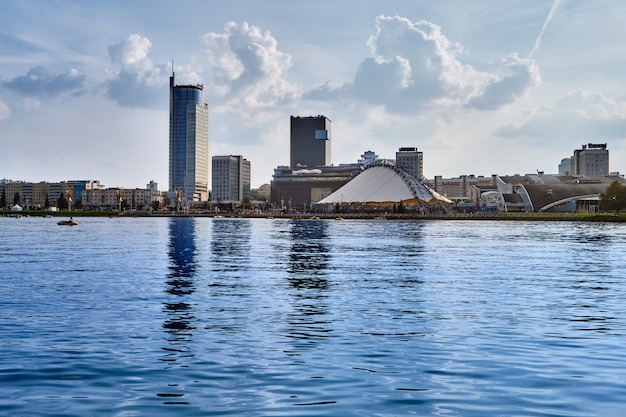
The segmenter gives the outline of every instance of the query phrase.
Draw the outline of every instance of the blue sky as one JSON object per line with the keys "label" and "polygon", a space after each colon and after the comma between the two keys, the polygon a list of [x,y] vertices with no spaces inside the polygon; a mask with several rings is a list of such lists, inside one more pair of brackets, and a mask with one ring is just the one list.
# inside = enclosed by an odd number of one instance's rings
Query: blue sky
{"label": "blue sky", "polygon": [[626,48],[626,3],[619,0],[578,1],[488,0],[469,2],[458,0],[285,1],[281,0],[178,1],[142,0],[135,1],[3,0],[0,29],[0,178],[30,181],[58,181],[72,179],[98,179],[107,186],[142,187],[152,179],[167,190],[168,154],[168,83],[173,59],[177,84],[203,83],[210,111],[210,155],[241,154],[251,162],[253,188],[270,182],[274,167],[289,163],[289,116],[325,115],[332,120],[332,163],[354,163],[366,149],[391,159],[399,147],[414,146],[423,152],[426,177],[528,173],[538,170],[556,174],[559,162],[585,143],[608,143],[611,171],[626,172]]}

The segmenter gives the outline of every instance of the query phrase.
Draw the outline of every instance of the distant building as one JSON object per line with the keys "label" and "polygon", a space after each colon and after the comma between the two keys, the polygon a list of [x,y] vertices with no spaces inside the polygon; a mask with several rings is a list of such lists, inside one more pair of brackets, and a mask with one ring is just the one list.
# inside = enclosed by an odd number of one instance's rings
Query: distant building
{"label": "distant building", "polygon": [[273,206],[287,209],[296,208],[301,209],[309,207],[346,183],[353,175],[354,170],[358,168],[358,164],[337,167],[331,166],[331,121],[323,115],[306,117],[290,116],[290,165],[275,168],[273,178],[270,185],[271,189],[270,198]]}
{"label": "distant building", "polygon": [[341,164],[337,166],[322,166],[312,169],[295,169],[285,166],[275,168],[271,187],[270,200],[275,208],[288,209],[306,209],[328,196],[346,184],[362,171],[365,166],[377,160],[378,156],[373,151],[369,150],[364,152],[356,163]]}
{"label": "distant building", "polygon": [[326,197],[350,181],[360,170],[360,164],[347,164],[338,166],[325,166],[313,169],[292,169],[286,166],[275,167],[271,188],[270,199],[275,208],[286,209],[309,209],[314,204]]}
{"label": "distant building", "polygon": [[565,158],[561,160],[561,162],[558,167],[558,171],[559,175],[564,176],[571,175],[572,172],[571,167],[571,157],[569,158]]}
{"label": "distant building", "polygon": [[85,193],[85,199],[83,202],[83,207],[88,210],[116,210],[120,208],[121,204],[121,194],[119,188],[113,188],[97,187]]}
{"label": "distant building", "polygon": [[437,193],[403,168],[398,167],[396,160],[378,159],[362,167],[362,171],[353,179],[327,197],[317,202],[316,209],[324,211],[334,211],[339,206],[342,211],[355,212],[386,212],[400,206],[404,207],[403,210],[425,213],[445,212],[453,202]]}
{"label": "distant building", "polygon": [[250,198],[251,167],[250,162],[241,156],[231,155],[225,156],[214,156],[212,159],[212,201],[216,202],[231,203],[240,203],[246,198]]}
{"label": "distant building", "polygon": [[582,149],[575,150],[573,155],[571,158],[571,175],[594,176],[604,176],[609,175],[609,152],[607,148],[607,144],[594,144],[590,143],[586,145],[582,145]]}
{"label": "distant building", "polygon": [[511,184],[513,195],[519,196],[523,202],[523,210],[529,212],[598,212],[600,196],[613,181],[618,181],[625,185],[624,178],[617,176],[601,176],[573,178],[566,176],[534,175],[529,175],[520,178],[502,177],[504,181]]}
{"label": "distant building", "polygon": [[358,164],[361,165],[365,165],[379,158],[379,156],[374,152],[369,150],[364,152],[361,156],[362,159],[358,160]]}
{"label": "distant building", "polygon": [[146,186],[146,189],[153,191],[158,193],[158,183],[154,182],[156,181],[151,180]]}
{"label": "distant building", "polygon": [[423,174],[423,153],[419,151],[414,147],[401,147],[397,153],[396,151],[396,164],[398,167],[403,169],[416,178],[420,180],[424,177]]}
{"label": "distant building", "polygon": [[290,168],[295,170],[304,168],[313,169],[322,166],[329,166],[331,163],[331,121],[325,116],[320,115],[307,117],[291,116],[290,137]]}
{"label": "distant building", "polygon": [[208,105],[203,99],[203,85],[175,85],[174,72],[170,78],[170,119],[169,142],[169,192],[177,192],[181,201],[179,203],[185,207],[192,202],[206,201],[208,197],[209,173]]}
{"label": "distant building", "polygon": [[493,175],[489,177],[470,175],[462,175],[454,178],[442,178],[442,176],[435,176],[433,181],[428,181],[428,184],[436,191],[449,199],[458,203],[475,202],[479,199],[480,193],[489,190],[498,190],[497,175]]}
{"label": "distant building", "polygon": [[120,209],[143,210],[150,210],[154,203],[158,202],[160,207],[164,203],[163,194],[157,190],[157,183],[151,181],[147,184],[145,189],[137,188],[132,189],[120,188],[107,188],[103,186],[93,187],[84,192],[83,208],[89,210],[116,210]]}
{"label": "distant building", "polygon": [[4,196],[4,205],[13,205],[15,198],[19,199],[19,204],[26,209],[43,209],[57,206],[57,202],[61,196],[71,202],[72,207],[79,201],[84,202],[86,192],[91,189],[99,186],[99,181],[87,180],[69,180],[71,181],[57,182],[53,183],[47,182],[40,182],[36,183],[20,181],[5,181],[0,184],[0,196]]}

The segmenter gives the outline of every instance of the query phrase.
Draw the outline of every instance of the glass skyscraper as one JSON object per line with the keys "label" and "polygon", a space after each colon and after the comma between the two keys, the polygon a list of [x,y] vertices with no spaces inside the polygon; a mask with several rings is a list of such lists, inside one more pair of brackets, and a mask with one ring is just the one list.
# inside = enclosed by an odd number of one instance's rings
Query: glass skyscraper
{"label": "glass skyscraper", "polygon": [[208,115],[208,104],[204,101],[203,92],[203,85],[175,85],[174,72],[170,78],[170,120],[169,143],[169,191],[177,193],[180,198],[180,204],[184,206],[192,202],[204,201],[208,200],[209,168]]}

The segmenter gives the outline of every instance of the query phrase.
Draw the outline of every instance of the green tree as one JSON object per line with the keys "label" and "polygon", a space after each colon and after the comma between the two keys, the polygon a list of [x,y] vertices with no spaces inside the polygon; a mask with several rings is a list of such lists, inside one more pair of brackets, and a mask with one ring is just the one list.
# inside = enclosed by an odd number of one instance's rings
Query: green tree
{"label": "green tree", "polygon": [[62,192],[57,200],[57,206],[59,210],[63,210],[68,209],[68,201]]}
{"label": "green tree", "polygon": [[606,189],[605,192],[600,194],[600,209],[607,211],[615,211],[615,214],[618,214],[620,210],[624,209],[626,206],[626,187],[616,180],[609,185]]}
{"label": "green tree", "polygon": [[49,196],[50,195],[46,194],[45,202],[44,203],[44,207],[46,210],[50,208]]}
{"label": "green tree", "polygon": [[270,199],[270,193],[268,192],[262,191],[258,189],[252,189],[251,192],[251,199],[254,200],[262,201],[266,201]]}
{"label": "green tree", "polygon": [[13,204],[19,204],[20,202],[21,196],[20,198],[20,194],[21,193],[17,192],[14,195]]}

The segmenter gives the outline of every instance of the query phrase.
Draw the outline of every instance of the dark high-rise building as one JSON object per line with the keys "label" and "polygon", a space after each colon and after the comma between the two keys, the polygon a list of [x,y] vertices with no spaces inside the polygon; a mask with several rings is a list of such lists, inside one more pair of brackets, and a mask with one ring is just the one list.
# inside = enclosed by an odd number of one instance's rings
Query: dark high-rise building
{"label": "dark high-rise building", "polygon": [[208,113],[208,106],[203,97],[203,85],[175,85],[174,78],[174,71],[170,79],[170,119],[169,142],[169,192],[175,192],[179,195],[181,204],[185,206],[191,202],[204,201],[208,200],[209,168]]}
{"label": "dark high-rise building", "polygon": [[290,168],[294,170],[303,169],[312,169],[322,166],[327,166],[331,164],[331,121],[323,115],[305,117],[291,116],[290,145]]}

